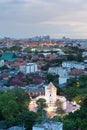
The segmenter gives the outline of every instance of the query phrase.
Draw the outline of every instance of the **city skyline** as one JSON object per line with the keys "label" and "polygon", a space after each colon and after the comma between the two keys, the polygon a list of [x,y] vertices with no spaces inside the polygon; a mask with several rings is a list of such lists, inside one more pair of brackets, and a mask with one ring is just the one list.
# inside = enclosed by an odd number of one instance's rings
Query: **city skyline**
{"label": "city skyline", "polygon": [[87,38],[87,1],[83,0],[2,0],[4,1],[0,1],[0,37],[4,37],[4,36],[16,38],[22,38],[33,37],[37,35],[39,36],[42,35],[49,35],[53,38],[60,38],[64,36],[71,38]]}

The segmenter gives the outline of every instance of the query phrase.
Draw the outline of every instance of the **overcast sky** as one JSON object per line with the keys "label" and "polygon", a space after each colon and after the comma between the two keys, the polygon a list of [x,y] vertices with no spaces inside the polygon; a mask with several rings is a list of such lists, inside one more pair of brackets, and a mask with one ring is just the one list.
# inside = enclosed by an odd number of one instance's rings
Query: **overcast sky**
{"label": "overcast sky", "polygon": [[64,36],[68,37],[69,38],[87,38],[87,0],[0,0],[0,37],[5,37],[21,38],[25,38],[32,37],[38,35],[38,36],[49,35],[52,37],[50,38],[60,38]]}

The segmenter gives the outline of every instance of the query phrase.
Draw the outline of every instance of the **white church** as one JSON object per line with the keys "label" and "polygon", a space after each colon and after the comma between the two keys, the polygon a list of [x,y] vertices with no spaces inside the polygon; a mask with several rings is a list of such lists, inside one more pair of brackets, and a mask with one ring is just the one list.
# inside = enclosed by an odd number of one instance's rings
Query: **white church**
{"label": "white church", "polygon": [[35,111],[35,107],[36,109],[37,107],[36,101],[41,98],[45,99],[46,101],[47,106],[48,106],[46,110],[49,111],[56,111],[56,105],[55,104],[58,99],[62,104],[62,109],[65,110],[66,110],[67,106],[66,99],[64,96],[58,96],[57,93],[57,89],[53,84],[51,81],[49,85],[45,87],[45,95],[42,95],[35,98],[31,100],[31,102],[29,106],[29,109],[33,111]]}

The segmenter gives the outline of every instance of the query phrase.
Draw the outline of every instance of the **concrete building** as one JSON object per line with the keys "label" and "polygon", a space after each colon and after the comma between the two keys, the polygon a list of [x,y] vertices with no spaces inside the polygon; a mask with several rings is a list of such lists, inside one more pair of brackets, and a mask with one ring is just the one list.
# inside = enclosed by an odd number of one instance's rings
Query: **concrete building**
{"label": "concrete building", "polygon": [[85,69],[85,64],[83,62],[71,61],[65,61],[63,62],[62,63],[62,67],[65,68],[70,69],[74,68],[79,69]]}
{"label": "concrete building", "polygon": [[4,66],[4,60],[0,60],[0,67]]}
{"label": "concrete building", "polygon": [[21,126],[13,126],[13,127],[6,129],[9,130],[25,130],[24,126],[20,127]]}
{"label": "concrete building", "polygon": [[85,50],[82,54],[83,59],[85,57],[87,57],[87,52]]}
{"label": "concrete building", "polygon": [[37,64],[33,63],[28,63],[26,64],[20,65],[20,71],[26,74],[31,73],[33,73],[37,71]]}
{"label": "concrete building", "polygon": [[66,68],[60,67],[50,67],[49,69],[49,73],[56,74],[60,75],[59,76],[59,85],[63,85],[63,84],[67,83],[67,79],[69,78],[68,74],[68,70]]}
{"label": "concrete building", "polygon": [[47,121],[44,122],[39,125],[37,125],[33,126],[33,130],[63,130],[63,123],[59,122]]}

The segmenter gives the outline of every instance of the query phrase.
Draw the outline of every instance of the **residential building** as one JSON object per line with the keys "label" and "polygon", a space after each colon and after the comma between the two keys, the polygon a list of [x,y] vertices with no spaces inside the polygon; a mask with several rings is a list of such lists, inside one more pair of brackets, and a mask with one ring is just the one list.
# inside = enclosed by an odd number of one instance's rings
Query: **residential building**
{"label": "residential building", "polygon": [[62,63],[62,67],[65,68],[70,69],[74,68],[79,69],[85,69],[85,64],[83,62],[71,61],[65,61],[63,62]]}
{"label": "residential building", "polygon": [[63,123],[59,122],[49,121],[44,121],[46,122],[42,122],[42,123],[38,125],[38,124],[33,126],[33,129],[31,130],[63,130]]}
{"label": "residential building", "polygon": [[4,60],[0,60],[0,66],[1,68],[4,64]]}
{"label": "residential building", "polygon": [[25,130],[24,126],[14,126],[7,129],[8,130]]}
{"label": "residential building", "polygon": [[37,70],[37,64],[35,63],[26,63],[28,64],[24,64],[20,65],[20,71],[26,74],[31,73],[35,73]]}
{"label": "residential building", "polygon": [[68,74],[68,70],[66,68],[58,67],[50,67],[48,72],[54,74],[58,74],[59,76],[59,85],[63,85],[63,84],[67,83],[67,79],[69,78]]}
{"label": "residential building", "polygon": [[14,52],[3,52],[2,57],[1,55],[1,60],[10,61],[16,61],[17,59],[17,57]]}
{"label": "residential building", "polygon": [[82,54],[83,59],[85,57],[87,57],[87,52],[85,50]]}

